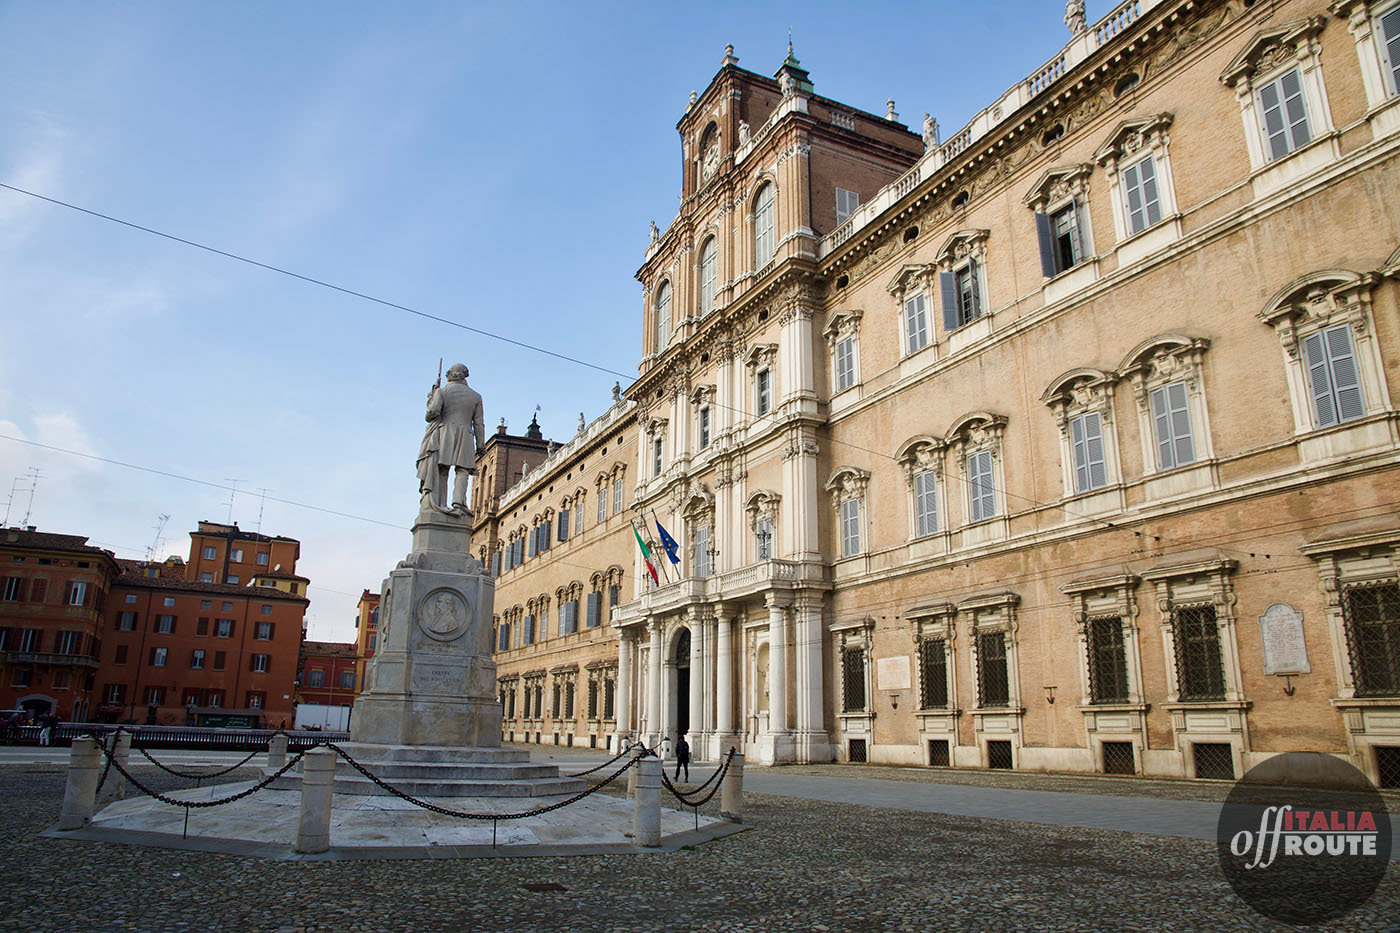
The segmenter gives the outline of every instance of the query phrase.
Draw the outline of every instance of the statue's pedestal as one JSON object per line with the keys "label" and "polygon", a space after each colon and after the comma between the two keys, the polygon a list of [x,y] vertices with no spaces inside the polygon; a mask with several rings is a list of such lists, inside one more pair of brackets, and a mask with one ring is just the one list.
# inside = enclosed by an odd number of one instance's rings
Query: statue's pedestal
{"label": "statue's pedestal", "polygon": [[501,746],[501,707],[496,694],[496,666],[492,656],[492,616],[494,583],[478,561],[469,555],[470,517],[467,513],[445,514],[424,506],[413,527],[413,550],[383,581],[376,653],[367,671],[365,689],[355,706],[352,734],[353,742],[389,746],[464,746],[492,748]]}

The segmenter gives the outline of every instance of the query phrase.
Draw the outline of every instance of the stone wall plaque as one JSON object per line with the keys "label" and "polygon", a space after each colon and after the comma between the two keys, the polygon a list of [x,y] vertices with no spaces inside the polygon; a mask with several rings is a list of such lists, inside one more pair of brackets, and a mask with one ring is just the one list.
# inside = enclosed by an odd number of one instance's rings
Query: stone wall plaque
{"label": "stone wall plaque", "polygon": [[878,690],[892,690],[909,689],[911,685],[911,678],[910,659],[906,656],[879,658],[876,663]]}
{"label": "stone wall plaque", "polygon": [[471,620],[471,612],[461,595],[452,589],[439,588],[426,595],[418,606],[417,620],[420,628],[429,637],[438,641],[452,641],[464,634]]}
{"label": "stone wall plaque", "polygon": [[1265,674],[1298,674],[1311,673],[1305,643],[1302,614],[1290,605],[1283,603],[1274,603],[1258,619],[1261,629]]}

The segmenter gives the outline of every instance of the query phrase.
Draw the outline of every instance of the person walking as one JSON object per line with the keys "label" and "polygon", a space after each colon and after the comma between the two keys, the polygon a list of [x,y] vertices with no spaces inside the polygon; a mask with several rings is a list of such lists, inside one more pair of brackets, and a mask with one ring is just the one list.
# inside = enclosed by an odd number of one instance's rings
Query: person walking
{"label": "person walking", "polygon": [[679,780],[683,768],[685,772],[685,781],[689,783],[689,773],[688,768],[690,760],[690,748],[683,734],[677,736],[675,747],[676,770],[674,780]]}
{"label": "person walking", "polygon": [[40,719],[39,746],[49,746],[51,741],[51,735],[53,727],[55,723],[55,718],[50,714],[45,714]]}

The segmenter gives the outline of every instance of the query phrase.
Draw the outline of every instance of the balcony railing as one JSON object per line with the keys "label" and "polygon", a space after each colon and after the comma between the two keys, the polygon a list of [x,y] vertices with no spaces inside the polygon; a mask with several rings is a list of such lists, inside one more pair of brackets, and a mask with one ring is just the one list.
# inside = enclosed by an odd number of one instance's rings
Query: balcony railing
{"label": "balcony railing", "polygon": [[83,655],[56,653],[43,653],[12,651],[8,653],[8,663],[13,664],[27,664],[43,666],[57,666],[80,667],[92,669],[98,669],[100,661],[96,658]]}

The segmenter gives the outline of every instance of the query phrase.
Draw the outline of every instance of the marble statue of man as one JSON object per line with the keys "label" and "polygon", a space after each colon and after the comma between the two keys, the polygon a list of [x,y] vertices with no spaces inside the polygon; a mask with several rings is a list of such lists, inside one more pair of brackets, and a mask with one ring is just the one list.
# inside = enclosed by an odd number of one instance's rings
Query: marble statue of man
{"label": "marble statue of man", "polygon": [[[425,498],[425,502],[442,511],[466,511],[467,476],[476,473],[475,460],[477,451],[484,443],[482,397],[467,385],[468,368],[459,362],[446,370],[447,385],[434,388],[429,397],[425,418],[427,426],[417,462],[420,492]],[[448,475],[455,469],[451,504],[445,501]]]}

